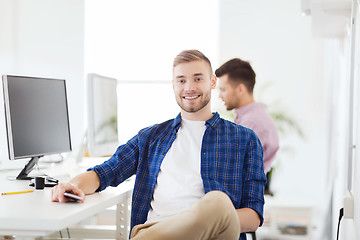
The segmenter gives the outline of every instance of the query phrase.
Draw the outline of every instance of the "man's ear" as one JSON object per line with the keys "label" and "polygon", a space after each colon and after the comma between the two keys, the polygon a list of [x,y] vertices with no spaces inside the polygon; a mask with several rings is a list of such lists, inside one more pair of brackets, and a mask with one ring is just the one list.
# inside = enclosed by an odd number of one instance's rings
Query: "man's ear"
{"label": "man's ear", "polygon": [[246,86],[242,83],[240,83],[235,87],[235,91],[239,93],[237,94],[244,94],[247,90]]}
{"label": "man's ear", "polygon": [[215,89],[216,87],[217,81],[217,77],[213,74],[211,78],[211,89]]}

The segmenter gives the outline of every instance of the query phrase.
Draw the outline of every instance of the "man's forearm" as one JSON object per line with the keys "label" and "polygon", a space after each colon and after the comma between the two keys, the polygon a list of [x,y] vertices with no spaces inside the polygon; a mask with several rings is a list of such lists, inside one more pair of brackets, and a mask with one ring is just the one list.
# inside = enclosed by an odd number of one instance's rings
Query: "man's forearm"
{"label": "man's forearm", "polygon": [[259,216],[257,212],[250,208],[244,208],[240,209],[236,209],[240,222],[241,233],[242,232],[251,232],[256,231],[260,224],[260,221]]}
{"label": "man's forearm", "polygon": [[99,177],[96,172],[92,171],[88,171],[78,175],[68,182],[74,185],[80,189],[86,194],[91,194],[95,192],[100,186],[100,181]]}

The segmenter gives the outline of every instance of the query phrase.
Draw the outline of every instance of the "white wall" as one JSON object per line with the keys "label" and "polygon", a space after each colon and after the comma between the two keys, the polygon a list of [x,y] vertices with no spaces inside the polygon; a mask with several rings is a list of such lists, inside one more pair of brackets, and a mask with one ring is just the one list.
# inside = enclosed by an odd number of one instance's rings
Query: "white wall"
{"label": "white wall", "polygon": [[[222,0],[220,7],[220,41],[219,51],[220,61],[224,62],[234,57],[238,57],[250,61],[257,75],[257,81],[254,92],[256,100],[268,104],[271,109],[282,110],[297,121],[305,133],[306,139],[302,140],[293,133],[280,138],[280,147],[289,146],[292,150],[292,154],[278,154],[279,159],[273,181],[272,188],[278,198],[321,204],[324,198],[325,181],[326,175],[324,168],[325,161],[326,125],[326,112],[324,84],[322,78],[322,41],[313,39],[311,35],[311,25],[310,18],[301,15],[300,1],[276,0],[272,1],[260,0],[246,0],[242,1]],[[270,87],[264,88],[268,83]]]}
{"label": "white wall", "polygon": [[330,193],[327,197],[332,197],[332,206],[328,209],[333,211],[332,219],[329,224],[325,229],[332,235],[332,239],[336,236],[336,232],[339,210],[343,205],[343,198],[345,194],[346,182],[346,165],[348,153],[347,151],[349,110],[348,106],[349,102],[349,81],[347,72],[348,60],[348,36],[344,36],[343,38],[333,39],[325,39],[324,52],[324,78],[326,81],[326,88],[329,92],[328,101],[328,106],[329,112],[327,121],[329,122],[327,134],[328,140],[327,142],[328,148],[326,155],[328,166],[324,166],[327,170],[327,179],[330,184],[328,185]]}
{"label": "white wall", "polygon": [[[329,36],[324,36],[324,78],[329,96],[327,105],[329,110],[328,121],[328,149],[327,154],[328,164],[328,177],[332,193],[332,207],[328,210],[332,212],[332,219],[329,223],[332,227],[332,231],[328,228],[332,235],[331,239],[335,239],[340,208],[344,207],[343,197],[353,197],[354,201],[354,219],[343,219],[341,225],[339,239],[354,240],[360,238],[360,232],[359,228],[360,218],[360,210],[359,206],[360,194],[359,188],[360,178],[359,151],[357,146],[353,153],[352,176],[350,183],[352,186],[349,192],[348,177],[349,175],[348,162],[351,146],[351,144],[357,145],[360,139],[359,122],[360,116],[359,112],[360,100],[359,96],[360,92],[359,84],[360,76],[360,48],[359,44],[360,34],[360,24],[359,19],[360,15],[359,6],[359,1],[357,1],[356,14],[356,31],[355,50],[351,48],[351,31],[350,26],[351,0],[344,4],[337,5],[346,8],[342,15],[347,17],[347,24],[343,24],[344,33],[335,38],[329,38]],[[355,69],[351,71],[350,58],[351,53],[355,55]],[[350,92],[354,90],[354,108],[350,110]],[[355,71],[355,86],[351,88],[350,75]],[[351,131],[350,119],[352,111],[353,113],[353,128]],[[335,12],[340,9],[334,9],[335,19],[340,16]],[[350,131],[353,136],[353,144],[350,140]]]}
{"label": "white wall", "polygon": [[86,10],[86,71],[91,72],[97,72],[116,77],[120,80],[172,80],[172,62],[177,53],[185,49],[198,49],[208,56],[213,62],[217,58],[216,54],[217,40],[217,25],[218,21],[216,0],[154,0],[150,1],[142,0],[123,1],[113,0],[102,1],[94,0],[85,0]]}
{"label": "white wall", "polygon": [[[360,221],[360,166],[359,162],[360,160],[360,152],[359,148],[360,138],[360,127],[359,123],[360,117],[360,40],[360,2],[357,0],[354,6],[355,22],[355,36],[353,53],[354,55],[354,69],[350,69],[350,50],[347,54],[348,59],[347,80],[347,85],[348,90],[346,96],[349,102],[350,91],[353,91],[354,95],[353,99],[354,103],[353,112],[353,125],[352,136],[353,134],[352,143],[349,137],[349,132],[347,135],[347,139],[342,141],[337,140],[337,143],[342,143],[347,154],[346,155],[352,154],[353,157],[352,162],[352,171],[348,169],[348,158],[339,160],[343,163],[345,172],[343,180],[344,184],[340,184],[342,179],[338,179],[337,183],[339,186],[333,197],[340,202],[342,202],[344,196],[353,197],[354,203],[354,215],[353,219],[343,219],[341,224],[340,239],[347,240],[354,240],[360,239],[360,231],[359,227]],[[354,85],[351,89],[350,84],[351,74],[354,74]],[[338,215],[338,209],[344,205],[333,206]],[[348,153],[352,145],[357,146],[352,151],[352,153]],[[349,114],[347,116],[347,127],[351,126],[349,120]],[[351,173],[352,177],[349,186],[347,180]],[[350,49],[350,38],[348,38],[348,44]],[[348,113],[349,111],[349,103],[346,107]]]}
{"label": "white wall", "polygon": [[[172,75],[172,65],[174,57],[181,51],[187,49],[200,49],[213,63],[217,61],[217,41],[218,7],[217,0],[154,0],[150,1],[144,0],[121,1],[115,0],[102,1],[94,0],[86,0],[85,5],[86,13],[85,17],[86,21],[85,43],[86,55],[85,71],[113,77],[119,80],[118,90],[119,96],[119,103],[118,125],[120,143],[123,143],[132,137],[141,129],[150,125],[168,120],[175,117],[180,111],[174,97],[171,83]],[[150,83],[158,80],[164,83]],[[139,81],[144,84],[135,83]]]}
{"label": "white wall", "polygon": [[[52,1],[32,0],[0,0],[0,75],[8,74],[45,77],[66,79],[67,83],[68,100],[72,141],[73,148],[79,144],[84,133],[83,115],[84,109],[84,14],[84,5],[83,0],[68,1],[56,0]],[[1,117],[0,150],[1,161],[7,158],[7,145],[5,135],[4,117]],[[1,94],[1,102],[3,101]]]}

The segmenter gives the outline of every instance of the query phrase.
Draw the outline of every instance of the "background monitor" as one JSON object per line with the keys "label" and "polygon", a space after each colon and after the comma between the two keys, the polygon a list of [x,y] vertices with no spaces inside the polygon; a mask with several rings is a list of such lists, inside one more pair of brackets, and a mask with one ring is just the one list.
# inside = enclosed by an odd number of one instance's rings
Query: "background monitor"
{"label": "background monitor", "polygon": [[5,107],[5,119],[7,131],[8,150],[10,160],[32,158],[17,177],[17,179],[30,179],[29,174],[40,157],[47,155],[71,151],[71,143],[66,89],[65,80],[45,78],[4,75],[3,78],[4,103]]}
{"label": "background monitor", "polygon": [[118,120],[119,143],[124,144],[138,133],[142,129],[149,126],[163,122],[176,117],[180,111],[175,99],[172,84],[172,80],[118,80],[118,104],[119,102],[118,111],[123,114]]}
{"label": "background monitor", "polygon": [[87,134],[87,141],[88,153],[90,157],[99,157],[112,155],[116,150],[119,144],[118,137],[118,129],[117,120],[118,116],[117,105],[117,79],[92,73],[87,76],[87,119],[88,123]]}

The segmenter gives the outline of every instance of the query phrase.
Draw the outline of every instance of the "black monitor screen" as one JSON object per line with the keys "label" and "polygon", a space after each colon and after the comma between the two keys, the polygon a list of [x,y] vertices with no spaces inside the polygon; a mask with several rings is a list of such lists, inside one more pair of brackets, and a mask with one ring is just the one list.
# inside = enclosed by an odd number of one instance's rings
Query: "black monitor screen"
{"label": "black monitor screen", "polygon": [[71,146],[69,124],[66,88],[65,80],[30,77],[14,76],[8,75],[3,77],[5,108],[9,153],[10,159],[15,159],[71,151]]}

